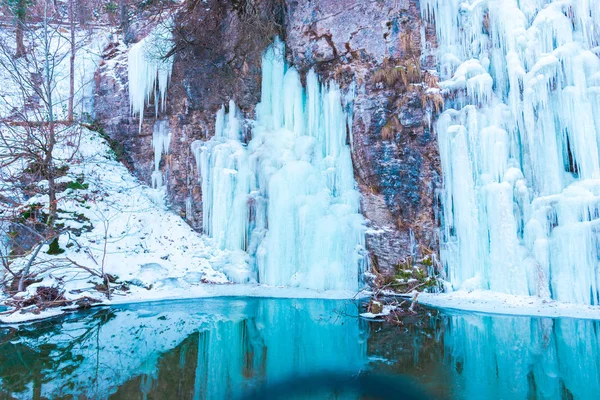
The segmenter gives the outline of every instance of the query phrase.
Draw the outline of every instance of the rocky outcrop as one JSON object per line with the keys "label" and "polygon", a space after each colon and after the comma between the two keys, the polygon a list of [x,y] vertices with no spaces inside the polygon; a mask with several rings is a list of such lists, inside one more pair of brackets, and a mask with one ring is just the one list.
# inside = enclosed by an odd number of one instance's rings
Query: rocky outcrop
{"label": "rocky outcrop", "polygon": [[[193,226],[199,229],[201,225],[201,196],[195,162],[190,151],[191,142],[212,136],[215,111],[232,97],[247,118],[253,118],[255,105],[260,99],[260,54],[274,34],[281,34],[286,41],[289,61],[303,73],[314,67],[324,79],[335,79],[346,89],[356,86],[354,121],[351,135],[355,172],[363,197],[363,211],[369,222],[367,243],[372,255],[372,264],[381,272],[390,273],[394,266],[417,252],[424,253],[436,248],[435,193],[441,182],[436,138],[430,129],[428,110],[434,108],[423,81],[428,81],[426,61],[422,66],[421,41],[426,32],[421,23],[417,0],[314,0],[308,1],[286,0],[237,1],[227,2],[210,0],[202,7],[187,11],[177,21],[180,47],[176,54],[166,113],[158,118],[168,118],[172,134],[170,154],[163,158],[163,169],[167,176],[170,206],[184,214],[186,198],[192,198],[193,207],[186,217]],[[153,117],[150,108],[141,130],[130,117],[126,87],[126,55],[121,47],[107,52],[111,57],[100,69],[97,80],[96,115],[110,137],[122,143],[133,167],[140,178],[149,182],[153,164],[153,154],[151,145]]]}

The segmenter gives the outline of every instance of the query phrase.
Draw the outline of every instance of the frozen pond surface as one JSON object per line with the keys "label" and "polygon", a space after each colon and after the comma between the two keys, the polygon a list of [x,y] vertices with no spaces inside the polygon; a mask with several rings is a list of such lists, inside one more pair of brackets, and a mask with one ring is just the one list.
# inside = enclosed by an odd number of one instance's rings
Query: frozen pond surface
{"label": "frozen pond surface", "polygon": [[[600,391],[600,322],[585,320],[497,316],[429,311],[403,320],[402,327],[359,319],[357,304],[351,301],[242,298],[223,298],[140,304],[93,310],[25,326],[0,328],[0,398],[19,398],[226,399],[291,378],[296,381],[306,376],[324,377],[330,371],[351,377],[364,376],[370,372],[392,376],[391,382],[405,384],[404,377],[421,386],[435,398],[452,399],[500,398],[505,399],[594,399]],[[330,391],[309,398],[361,398],[356,394]]]}

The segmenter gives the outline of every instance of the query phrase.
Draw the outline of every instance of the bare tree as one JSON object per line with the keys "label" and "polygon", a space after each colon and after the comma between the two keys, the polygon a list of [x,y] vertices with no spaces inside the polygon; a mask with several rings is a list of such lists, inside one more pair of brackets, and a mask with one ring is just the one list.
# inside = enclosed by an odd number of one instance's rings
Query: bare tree
{"label": "bare tree", "polygon": [[[33,251],[28,255],[29,260],[24,270],[19,272],[19,291],[23,290],[26,279],[37,255],[44,245],[56,241],[61,232],[55,228],[58,205],[58,196],[57,178],[65,174],[68,163],[77,151],[81,129],[72,125],[75,90],[75,45],[74,24],[70,18],[71,33],[70,38],[66,38],[53,4],[45,0],[41,9],[41,23],[22,25],[26,57],[13,57],[12,38],[0,37],[0,68],[6,81],[2,91],[4,100],[0,106],[0,169],[3,174],[4,189],[13,191],[7,197],[20,204],[24,198],[19,198],[19,192],[28,197],[40,193],[46,195],[48,200],[48,213],[38,213],[44,217],[42,229],[38,220],[7,216],[13,223],[6,225],[13,230],[16,224],[29,231],[29,236],[34,238],[37,244],[32,246]],[[59,94],[57,88],[61,80],[65,78],[65,63],[70,55],[68,113],[66,122],[59,118],[65,100]],[[9,271],[5,262],[5,269],[16,278],[15,271]],[[61,147],[61,156],[57,155],[57,146]]]}

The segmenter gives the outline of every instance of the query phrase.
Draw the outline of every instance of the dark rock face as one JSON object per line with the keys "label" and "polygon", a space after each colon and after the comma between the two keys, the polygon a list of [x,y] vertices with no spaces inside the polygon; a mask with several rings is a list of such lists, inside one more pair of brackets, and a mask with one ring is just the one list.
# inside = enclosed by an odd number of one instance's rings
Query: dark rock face
{"label": "dark rock face", "polygon": [[[232,98],[247,118],[254,117],[254,107],[260,100],[260,55],[275,32],[281,34],[286,42],[289,60],[302,74],[314,67],[324,80],[335,79],[346,89],[355,81],[356,91],[352,140],[355,175],[363,195],[363,213],[369,221],[367,244],[372,254],[372,264],[381,272],[390,273],[394,266],[421,249],[436,249],[435,192],[441,181],[436,139],[429,127],[422,74],[428,65],[421,66],[421,44],[422,28],[417,0],[285,0],[261,0],[255,12],[268,16],[258,23],[225,1],[209,0],[203,8],[177,21],[188,45],[177,52],[168,98],[167,113],[159,118],[168,118],[172,136],[170,154],[163,158],[171,208],[184,214],[186,198],[193,198],[193,211],[186,219],[197,229],[201,227],[201,195],[195,161],[189,146],[195,140],[205,140],[213,134],[215,112]],[[152,127],[154,121],[153,108],[148,107],[142,130],[138,132],[138,122],[129,117],[126,53],[110,51],[111,57],[99,70],[97,82],[96,117],[101,121],[110,137],[123,143],[132,166],[140,178],[148,183],[153,168]],[[398,67],[415,76],[393,76]]]}

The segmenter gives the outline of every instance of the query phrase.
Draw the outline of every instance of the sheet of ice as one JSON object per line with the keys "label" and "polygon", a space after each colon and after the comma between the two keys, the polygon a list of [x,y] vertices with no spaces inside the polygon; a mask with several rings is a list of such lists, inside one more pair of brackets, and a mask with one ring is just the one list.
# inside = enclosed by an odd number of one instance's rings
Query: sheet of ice
{"label": "sheet of ice", "polygon": [[442,92],[446,95],[446,109],[436,124],[444,182],[441,255],[450,289],[487,289],[508,294],[537,296],[547,299],[591,305],[600,305],[600,232],[597,227],[600,222],[600,101],[597,78],[600,62],[596,49],[600,39],[600,1],[582,0],[422,0],[422,15],[436,27]]}
{"label": "sheet of ice", "polygon": [[247,143],[242,131],[241,116],[233,101],[217,113],[215,136],[207,142],[197,141],[192,145],[202,182],[204,230],[223,249],[245,251],[251,256],[252,274],[241,279],[275,286],[282,285],[323,290],[358,289],[360,276],[365,266],[363,218],[359,212],[360,201],[354,178],[348,138],[348,124],[352,101],[351,94],[344,97],[337,83],[321,84],[313,70],[308,73],[306,91],[302,86],[298,72],[284,61],[285,47],[278,38],[263,56],[262,100],[257,106],[257,119],[253,124],[251,140]]}

